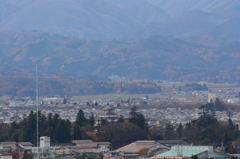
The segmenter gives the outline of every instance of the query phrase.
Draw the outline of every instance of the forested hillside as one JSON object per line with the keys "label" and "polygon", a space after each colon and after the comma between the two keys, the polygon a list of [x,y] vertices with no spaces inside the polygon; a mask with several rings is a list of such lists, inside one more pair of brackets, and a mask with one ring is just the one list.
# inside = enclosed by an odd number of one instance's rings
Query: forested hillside
{"label": "forested hillside", "polygon": [[117,75],[125,77],[129,79],[150,79],[171,80],[202,81],[200,80],[213,81],[235,81],[239,80],[240,42],[235,42],[223,43],[216,41],[206,41],[202,42],[190,40],[183,40],[175,38],[169,38],[157,36],[142,40],[120,41],[122,40],[100,41],[92,41],[82,40],[51,34],[32,32],[34,33],[27,33],[15,34],[8,37],[7,35],[1,35],[0,44],[0,60],[1,64],[0,69],[3,75],[20,75],[33,74],[34,70],[35,64],[39,64],[40,74],[66,76],[64,77],[82,78],[96,80],[107,80],[110,75]]}

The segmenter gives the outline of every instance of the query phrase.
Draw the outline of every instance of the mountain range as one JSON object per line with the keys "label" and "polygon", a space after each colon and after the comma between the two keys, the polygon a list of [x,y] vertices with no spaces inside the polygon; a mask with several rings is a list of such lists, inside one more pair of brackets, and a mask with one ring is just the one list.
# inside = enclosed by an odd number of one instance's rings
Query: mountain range
{"label": "mountain range", "polygon": [[[85,79],[106,81],[114,77],[119,77],[119,79],[136,80],[140,79],[153,80],[196,81],[225,82],[240,82],[240,76],[240,0],[234,0],[121,0],[0,0],[0,64],[1,81],[9,85],[8,81],[16,82],[16,76],[21,82],[22,76],[33,76],[35,64],[39,65],[40,75],[45,76],[56,76],[61,79]],[[14,80],[8,80],[12,75]]]}
{"label": "mountain range", "polygon": [[38,31],[59,34],[74,37],[97,40],[119,38],[145,38],[155,35],[168,36],[172,36],[181,38],[210,37],[231,40],[240,40],[240,32],[238,28],[240,27],[240,0],[150,0],[65,0],[0,0],[0,32],[7,32]]}
{"label": "mountain range", "polygon": [[161,9],[145,0],[93,0],[23,0],[23,2],[15,0],[15,2],[9,2],[4,0],[0,0],[2,7],[5,8],[2,12],[2,19],[0,25],[0,31],[4,32],[8,31],[11,32],[32,31],[36,30],[39,31],[62,34],[69,36],[75,36],[87,39],[104,39],[125,37],[137,30],[152,22],[156,22],[161,21],[166,18],[166,14]]}
{"label": "mountain range", "polygon": [[32,32],[11,35],[1,34],[0,43],[0,72],[7,75],[10,74],[16,75],[27,74],[25,75],[34,74],[34,65],[38,64],[42,74],[64,76],[72,78],[103,80],[108,80],[108,77],[115,75],[129,79],[181,80],[182,81],[232,81],[230,82],[238,81],[240,76],[239,68],[240,54],[240,42],[202,41],[186,40],[175,38],[157,36],[141,40],[108,40],[104,41],[90,40],[80,40],[76,38],[70,38],[54,34]]}

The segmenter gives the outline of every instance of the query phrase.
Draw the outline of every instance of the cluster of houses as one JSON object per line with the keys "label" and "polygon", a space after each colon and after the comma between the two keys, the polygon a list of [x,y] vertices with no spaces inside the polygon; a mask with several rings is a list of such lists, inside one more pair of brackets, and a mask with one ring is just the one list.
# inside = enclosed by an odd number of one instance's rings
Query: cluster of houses
{"label": "cluster of houses", "polygon": [[182,140],[160,140],[156,141],[152,140],[142,140],[134,142],[124,146],[117,149],[112,149],[110,142],[95,142],[91,140],[74,140],[69,144],[63,145],[59,145],[55,146],[50,144],[51,142],[49,137],[45,136],[40,137],[40,147],[35,147],[31,142],[0,142],[0,159],[24,159],[24,153],[29,152],[33,158],[49,159],[58,158],[85,158],[82,156],[90,155],[97,159],[97,158],[110,159],[189,159],[195,157],[202,159],[222,159],[231,158],[232,156],[224,154],[223,152],[215,151],[212,146],[193,146]]}

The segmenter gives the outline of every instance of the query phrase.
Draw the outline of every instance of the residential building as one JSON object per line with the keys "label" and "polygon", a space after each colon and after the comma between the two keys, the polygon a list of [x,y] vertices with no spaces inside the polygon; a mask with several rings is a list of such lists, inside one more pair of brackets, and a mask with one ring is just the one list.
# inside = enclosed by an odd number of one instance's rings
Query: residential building
{"label": "residential building", "polygon": [[169,148],[155,141],[151,140],[139,140],[141,141],[136,141],[120,148],[110,152],[107,154],[105,156],[106,159],[137,159],[141,157],[145,158],[154,154],[162,152],[169,150]]}
{"label": "residential building", "polygon": [[157,142],[167,147],[171,148],[172,146],[181,145],[188,145],[190,144],[183,140],[158,140]]}
{"label": "residential building", "polygon": [[179,145],[177,146],[173,146],[170,150],[163,153],[158,154],[151,158],[152,159],[189,159],[193,157],[193,156],[197,156],[200,159],[206,159],[210,158],[215,159],[223,159],[227,158],[227,156],[218,152],[215,152],[212,146],[183,146]]}
{"label": "residential building", "polygon": [[41,138],[40,136],[40,147],[43,148],[49,148],[51,144],[50,137],[46,136],[42,136]]}

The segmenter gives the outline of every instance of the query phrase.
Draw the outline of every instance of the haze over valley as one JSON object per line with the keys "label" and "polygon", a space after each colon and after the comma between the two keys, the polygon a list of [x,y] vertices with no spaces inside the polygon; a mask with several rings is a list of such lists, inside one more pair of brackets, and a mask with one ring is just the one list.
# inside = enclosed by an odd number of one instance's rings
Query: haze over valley
{"label": "haze over valley", "polygon": [[7,85],[6,81],[10,78],[14,81],[19,80],[26,80],[33,77],[35,64],[39,65],[40,75],[50,78],[57,78],[61,81],[82,80],[104,81],[117,80],[150,80],[187,81],[226,82],[237,83],[240,79],[240,29],[240,2],[235,0],[164,0],[53,0],[0,0],[0,60],[1,64],[0,69],[3,86]]}

